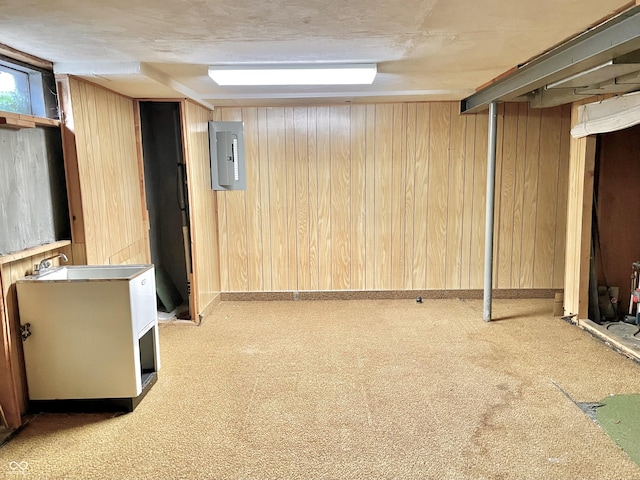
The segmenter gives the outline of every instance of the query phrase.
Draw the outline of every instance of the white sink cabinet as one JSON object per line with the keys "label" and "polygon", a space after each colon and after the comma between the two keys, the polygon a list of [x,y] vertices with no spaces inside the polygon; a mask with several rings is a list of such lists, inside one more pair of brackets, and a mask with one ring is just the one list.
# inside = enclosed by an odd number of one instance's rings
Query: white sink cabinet
{"label": "white sink cabinet", "polygon": [[20,320],[23,327],[27,324],[30,334],[23,343],[29,397],[30,401],[105,399],[131,399],[130,411],[135,408],[146,386],[150,387],[155,381],[160,364],[154,269],[152,265],[106,265],[102,266],[77,266],[59,267],[40,275],[27,277],[18,281],[17,286]]}

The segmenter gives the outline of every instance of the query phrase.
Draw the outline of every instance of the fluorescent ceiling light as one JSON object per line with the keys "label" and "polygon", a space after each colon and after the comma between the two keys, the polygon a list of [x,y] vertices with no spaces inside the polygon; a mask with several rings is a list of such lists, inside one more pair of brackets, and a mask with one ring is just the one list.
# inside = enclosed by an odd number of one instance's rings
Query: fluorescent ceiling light
{"label": "fluorescent ceiling light", "polygon": [[209,76],[220,86],[263,86],[286,85],[344,85],[371,84],[376,76],[377,70],[377,64],[339,64],[329,65],[271,65],[209,66]]}

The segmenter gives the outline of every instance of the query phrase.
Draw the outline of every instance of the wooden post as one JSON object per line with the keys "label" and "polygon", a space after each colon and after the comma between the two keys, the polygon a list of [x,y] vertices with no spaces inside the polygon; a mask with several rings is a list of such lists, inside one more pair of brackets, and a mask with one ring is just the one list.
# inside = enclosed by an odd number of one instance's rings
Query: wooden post
{"label": "wooden post", "polygon": [[[591,229],[596,142],[596,136],[590,136],[577,139],[571,138],[570,148],[569,189],[567,208],[567,224],[565,270],[564,315],[577,315],[579,319],[586,319],[588,315],[588,291],[590,256]],[[572,111],[572,126],[577,122],[577,111],[579,104],[574,104]]]}

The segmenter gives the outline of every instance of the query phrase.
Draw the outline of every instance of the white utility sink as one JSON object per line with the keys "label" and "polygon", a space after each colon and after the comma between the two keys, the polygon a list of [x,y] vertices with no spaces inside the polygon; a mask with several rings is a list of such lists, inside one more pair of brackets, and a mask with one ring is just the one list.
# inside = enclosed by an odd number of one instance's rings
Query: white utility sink
{"label": "white utility sink", "polygon": [[23,347],[30,401],[72,399],[135,399],[141,396],[146,384],[155,379],[160,366],[154,265],[80,265],[58,267],[18,280],[16,284],[19,307],[20,322],[25,330]]}
{"label": "white utility sink", "polygon": [[34,275],[26,277],[21,281],[42,281],[65,280],[71,281],[76,280],[128,280],[154,267],[151,265],[81,265],[79,266],[62,266],[53,268],[38,275]]}

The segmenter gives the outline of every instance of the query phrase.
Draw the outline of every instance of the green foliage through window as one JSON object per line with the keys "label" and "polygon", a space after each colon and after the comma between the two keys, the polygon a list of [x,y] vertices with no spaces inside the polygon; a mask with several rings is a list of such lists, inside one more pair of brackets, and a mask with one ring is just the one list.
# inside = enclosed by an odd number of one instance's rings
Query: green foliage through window
{"label": "green foliage through window", "polygon": [[17,113],[30,114],[30,104],[29,99],[26,95],[22,95],[17,92],[0,92],[0,110]]}
{"label": "green foliage through window", "polygon": [[0,110],[24,114],[32,114],[29,86],[29,75],[25,73],[0,65]]}

